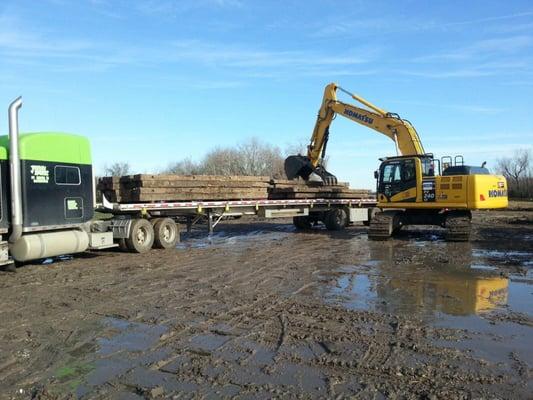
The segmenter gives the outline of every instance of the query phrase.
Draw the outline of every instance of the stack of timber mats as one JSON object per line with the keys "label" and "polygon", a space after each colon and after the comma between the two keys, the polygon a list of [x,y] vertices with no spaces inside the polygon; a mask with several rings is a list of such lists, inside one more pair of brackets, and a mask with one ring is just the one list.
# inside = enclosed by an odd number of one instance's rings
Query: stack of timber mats
{"label": "stack of timber mats", "polygon": [[317,198],[324,199],[361,199],[370,197],[370,191],[365,189],[350,189],[348,183],[339,183],[336,185],[324,185],[320,182],[315,182],[299,180],[286,180],[272,179],[269,191],[269,199],[313,199]]}
{"label": "stack of timber mats", "polygon": [[368,198],[370,194],[369,190],[355,189],[350,189],[347,184],[340,184],[332,186],[325,186],[320,183],[308,182],[300,180],[290,180],[272,179],[267,176],[229,176],[207,175],[158,175],[141,174],[118,177],[108,177],[100,178],[96,189],[112,202],[131,203],[138,202],[230,200],[277,199],[311,199],[322,198],[327,199],[338,198]]}

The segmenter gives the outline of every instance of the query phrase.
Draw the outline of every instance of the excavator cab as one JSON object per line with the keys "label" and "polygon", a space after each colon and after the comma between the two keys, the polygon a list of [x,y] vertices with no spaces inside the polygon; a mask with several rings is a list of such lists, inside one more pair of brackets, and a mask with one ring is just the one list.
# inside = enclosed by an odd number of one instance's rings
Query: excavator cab
{"label": "excavator cab", "polygon": [[405,200],[410,200],[412,197],[416,198],[416,171],[415,160],[412,158],[406,158],[400,159],[387,160],[381,164],[379,177],[378,192],[381,196],[385,196],[389,201],[393,201],[399,195]]}
{"label": "excavator cab", "polygon": [[[378,183],[377,186],[378,199],[382,202],[416,202],[419,190],[426,191],[423,185],[423,179],[433,177],[435,173],[435,166],[433,158],[430,154],[423,156],[402,156],[383,159],[382,163],[377,174]],[[431,193],[425,193],[424,196],[431,196]]]}

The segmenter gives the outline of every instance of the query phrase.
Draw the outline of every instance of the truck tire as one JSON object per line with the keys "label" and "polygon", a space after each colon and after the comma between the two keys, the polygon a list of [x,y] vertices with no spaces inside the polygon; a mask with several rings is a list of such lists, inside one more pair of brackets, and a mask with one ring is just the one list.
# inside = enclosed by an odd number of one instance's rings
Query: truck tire
{"label": "truck tire", "polygon": [[170,218],[161,218],[156,220],[154,224],[153,223],[155,236],[154,239],[154,248],[165,249],[171,248],[175,247],[179,240],[179,230],[177,224]]}
{"label": "truck tire", "polygon": [[308,216],[296,216],[294,217],[293,218],[293,223],[296,228],[300,230],[308,230],[312,228],[312,224]]}
{"label": "truck tire", "polygon": [[126,239],[122,238],[119,238],[117,242],[120,250],[121,251],[125,252],[129,250],[128,245],[127,247]]}
{"label": "truck tire", "polygon": [[135,219],[132,223],[129,237],[126,240],[126,244],[129,250],[133,252],[140,253],[144,253],[148,251],[152,248],[154,241],[154,229],[152,224],[148,220],[144,219]]}
{"label": "truck tire", "polygon": [[324,222],[328,230],[335,231],[343,230],[348,224],[348,218],[347,214],[345,210],[341,208],[336,208],[338,209],[333,209],[327,212],[325,216]]}
{"label": "truck tire", "polygon": [[16,273],[17,271],[17,267],[16,262],[12,262],[3,266],[3,269],[7,272]]}

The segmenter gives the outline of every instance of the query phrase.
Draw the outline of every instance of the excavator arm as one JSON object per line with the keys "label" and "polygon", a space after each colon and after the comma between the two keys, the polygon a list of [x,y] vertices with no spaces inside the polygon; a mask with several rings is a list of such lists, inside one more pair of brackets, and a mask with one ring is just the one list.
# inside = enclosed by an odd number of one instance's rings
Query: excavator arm
{"label": "excavator arm", "polygon": [[[337,179],[323,168],[322,163],[326,150],[329,133],[329,128],[336,115],[341,115],[355,122],[384,134],[395,142],[398,155],[420,155],[425,153],[418,134],[409,121],[401,119],[397,114],[387,112],[364,99],[343,89],[332,82],[325,89],[323,99],[307,152],[307,156],[289,156],[284,163],[287,176],[291,179],[299,176],[307,180],[312,173],[319,175],[326,184],[335,184]],[[337,100],[337,90],[344,92],[352,98],[370,109],[362,108]]]}

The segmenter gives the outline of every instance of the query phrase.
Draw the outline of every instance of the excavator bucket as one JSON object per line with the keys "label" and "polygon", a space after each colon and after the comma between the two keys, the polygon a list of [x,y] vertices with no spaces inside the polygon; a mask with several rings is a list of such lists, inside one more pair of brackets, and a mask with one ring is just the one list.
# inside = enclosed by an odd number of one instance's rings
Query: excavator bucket
{"label": "excavator bucket", "polygon": [[294,179],[300,177],[307,181],[311,178],[311,174],[315,174],[314,180],[316,181],[320,179],[324,185],[337,185],[337,178],[326,170],[323,166],[319,165],[315,168],[308,157],[300,155],[292,155],[285,159],[285,172],[289,180],[290,179]]}
{"label": "excavator bucket", "polygon": [[286,158],[284,165],[286,174],[288,179],[294,179],[300,177],[304,179],[304,180],[308,180],[310,175],[315,169],[308,157],[300,155],[293,155]]}

